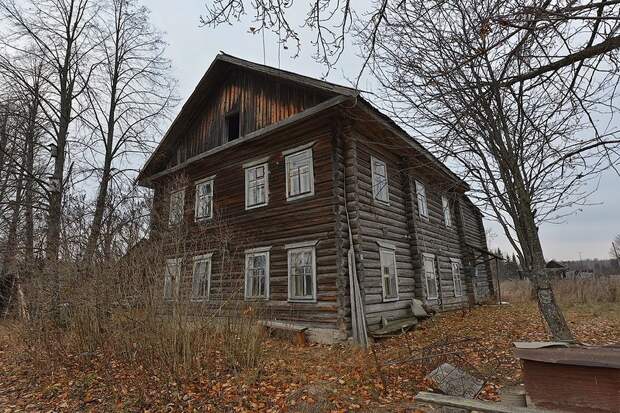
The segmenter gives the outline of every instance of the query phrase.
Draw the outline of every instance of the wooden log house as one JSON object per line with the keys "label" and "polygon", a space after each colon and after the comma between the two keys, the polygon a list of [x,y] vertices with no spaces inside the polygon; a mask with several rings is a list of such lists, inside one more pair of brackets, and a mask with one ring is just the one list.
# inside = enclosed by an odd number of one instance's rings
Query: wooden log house
{"label": "wooden log house", "polygon": [[[137,181],[154,190],[152,236],[183,226],[188,239],[182,257],[172,247],[162,270],[162,293],[169,299],[214,303],[231,296],[269,308],[270,317],[314,331],[323,342],[346,339],[352,332],[352,315],[361,316],[370,332],[386,323],[411,316],[411,301],[414,297],[439,310],[457,309],[487,300],[494,294],[481,213],[465,195],[469,186],[389,118],[364,99],[356,90],[221,54],[217,56],[140,173]],[[235,248],[238,264],[232,275],[238,282],[222,282],[220,261]],[[207,233],[219,233],[223,221],[233,237],[218,243],[202,243],[198,238]],[[362,306],[352,306],[349,270],[357,278]]]}

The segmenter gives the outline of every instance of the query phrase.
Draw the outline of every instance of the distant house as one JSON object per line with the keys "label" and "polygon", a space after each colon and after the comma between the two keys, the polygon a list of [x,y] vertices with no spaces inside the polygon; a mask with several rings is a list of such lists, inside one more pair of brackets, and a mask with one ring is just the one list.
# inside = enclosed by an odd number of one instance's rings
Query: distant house
{"label": "distant house", "polygon": [[547,272],[550,276],[559,278],[563,279],[567,278],[567,267],[566,267],[560,263],[554,260],[549,260],[551,261],[548,261],[545,268],[546,268]]}
{"label": "distant house", "polygon": [[[381,327],[382,320],[392,321],[411,317],[411,301],[414,297],[439,310],[459,308],[489,299],[494,294],[481,211],[465,196],[469,186],[389,118],[366,101],[357,90],[220,54],[205,74],[139,175],[140,184],[154,189],[153,234],[182,226],[192,238],[218,224],[217,213],[242,237],[215,247],[188,241],[183,260],[172,247],[162,273],[162,289],[167,299],[190,300],[218,306],[219,300],[236,295],[242,300],[266,306],[273,318],[326,333],[334,339],[343,339],[351,335],[352,315],[356,318],[361,310],[350,304],[356,298],[350,280],[359,280],[362,316],[371,331]],[[232,247],[240,249],[238,283],[221,282],[219,260]]]}

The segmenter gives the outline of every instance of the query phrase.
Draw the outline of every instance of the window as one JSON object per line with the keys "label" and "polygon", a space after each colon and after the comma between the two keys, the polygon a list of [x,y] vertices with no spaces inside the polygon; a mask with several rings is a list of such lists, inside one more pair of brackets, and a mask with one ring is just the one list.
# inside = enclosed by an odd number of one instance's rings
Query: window
{"label": "window", "polygon": [[268,163],[263,163],[259,165],[249,166],[245,167],[245,201],[246,209],[256,208],[267,205],[268,201]]}
{"label": "window", "polygon": [[229,142],[239,138],[240,134],[240,114],[238,110],[227,115],[225,119],[226,120],[227,142]]}
{"label": "window", "polygon": [[372,186],[373,194],[373,198],[378,201],[386,203],[389,203],[389,192],[388,183],[387,170],[385,162],[375,158],[371,157]]}
{"label": "window", "polygon": [[286,183],[287,199],[288,200],[314,195],[313,159],[312,149],[308,148],[297,152],[286,155],[286,173],[287,179]]}
{"label": "window", "polygon": [[463,289],[461,275],[461,261],[457,259],[451,259],[452,273],[453,280],[454,286],[454,296],[459,297],[463,295]]}
{"label": "window", "polygon": [[269,299],[269,251],[270,247],[266,248],[247,250],[246,254],[245,299]]}
{"label": "window", "polygon": [[417,181],[415,182],[416,188],[417,197],[418,205],[418,209],[420,217],[423,218],[428,219],[428,211],[426,194],[424,185],[421,182]]}
{"label": "window", "polygon": [[451,227],[452,225],[452,219],[449,202],[447,195],[443,195],[442,198],[442,205],[444,217],[445,226],[447,227]]}
{"label": "window", "polygon": [[195,301],[205,300],[209,300],[211,271],[211,260],[212,254],[203,255],[194,257],[192,277],[192,286],[191,299]]}
{"label": "window", "polygon": [[383,300],[386,301],[398,300],[398,282],[396,264],[395,247],[391,246],[387,248],[384,247],[380,248],[380,256],[381,274],[383,293]]}
{"label": "window", "polygon": [[184,198],[185,190],[179,190],[174,192],[170,194],[169,213],[169,225],[176,225],[181,223],[183,219],[184,207]]}
{"label": "window", "polygon": [[485,273],[484,264],[476,264],[475,267],[475,277],[479,277],[483,275]]}
{"label": "window", "polygon": [[426,289],[427,299],[438,299],[438,294],[437,273],[435,263],[435,257],[430,254],[424,254],[423,260],[424,262],[424,270]]}
{"label": "window", "polygon": [[163,295],[165,300],[172,300],[177,298],[179,293],[180,279],[181,263],[181,259],[166,259],[166,265],[164,275],[164,286]]}
{"label": "window", "polygon": [[213,189],[215,176],[212,176],[197,182],[195,189],[196,194],[195,205],[195,221],[211,219],[213,215]]}
{"label": "window", "polygon": [[315,247],[316,241],[308,243],[303,243],[286,246],[288,253],[288,273],[289,301],[316,301],[316,268]]}

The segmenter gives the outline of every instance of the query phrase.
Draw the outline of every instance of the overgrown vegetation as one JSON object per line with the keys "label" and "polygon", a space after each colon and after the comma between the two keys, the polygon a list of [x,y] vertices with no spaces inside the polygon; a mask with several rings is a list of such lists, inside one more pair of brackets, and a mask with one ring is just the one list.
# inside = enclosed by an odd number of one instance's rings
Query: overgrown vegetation
{"label": "overgrown vegetation", "polygon": [[[559,303],[564,307],[587,304],[587,305],[616,304],[620,303],[620,276],[611,276],[607,277],[598,277],[579,279],[557,279],[552,282],[553,288],[556,293]],[[532,286],[529,280],[507,280],[501,282],[502,300],[512,303],[525,303],[534,302],[534,298]]]}

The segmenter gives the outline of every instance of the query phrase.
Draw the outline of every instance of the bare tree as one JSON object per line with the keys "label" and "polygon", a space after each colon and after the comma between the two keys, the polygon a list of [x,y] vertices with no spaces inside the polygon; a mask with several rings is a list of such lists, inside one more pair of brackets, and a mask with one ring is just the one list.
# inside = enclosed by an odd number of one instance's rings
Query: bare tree
{"label": "bare tree", "polygon": [[170,75],[170,62],[163,56],[165,45],[160,33],[149,24],[149,11],[132,0],[110,0],[110,9],[105,12],[99,51],[103,58],[89,86],[87,94],[91,110],[86,120],[93,132],[93,142],[89,142],[100,183],[96,200],[93,219],[84,256],[89,262],[95,253],[100,236],[111,183],[114,178],[126,178],[131,159],[150,152],[153,148],[161,119],[167,115],[175,101],[173,97],[174,83]]}
{"label": "bare tree", "polygon": [[620,264],[620,234],[618,234],[612,242],[612,246],[610,250],[610,255],[618,261],[618,264]]}
{"label": "bare tree", "polygon": [[585,204],[589,193],[587,181],[615,163],[620,140],[616,129],[601,127],[595,118],[604,110],[610,115],[615,110],[614,88],[618,80],[614,65],[617,52],[603,56],[596,62],[565,66],[544,79],[526,75],[540,66],[540,56],[551,56],[557,47],[562,47],[563,37],[554,30],[526,32],[514,37],[512,25],[489,25],[496,15],[510,14],[515,5],[500,1],[449,0],[440,3],[430,2],[409,3],[387,8],[385,21],[376,32],[363,26],[360,39],[370,57],[370,67],[382,86],[384,107],[434,148],[437,153],[455,163],[473,185],[476,198],[486,207],[486,211],[500,223],[536,289],[540,309],[555,339],[571,340],[572,334],[555,300],[545,269],[545,260],[538,230],[541,224],[560,220],[566,214]]}
{"label": "bare tree", "polygon": [[[615,0],[587,0],[572,2],[545,0],[511,0],[491,10],[492,1],[479,2],[482,8],[489,11],[479,29],[483,31],[493,27],[506,28],[503,39],[486,45],[487,51],[498,48],[500,55],[504,49],[503,42],[551,35],[560,42],[551,54],[549,49],[533,58],[519,75],[508,76],[504,81],[507,86],[521,80],[534,79],[544,80],[544,76],[565,67],[604,55],[620,47],[620,37],[616,30],[619,2]],[[311,44],[314,49],[314,58],[331,68],[341,56],[354,21],[364,27],[372,39],[380,33],[382,24],[388,23],[389,9],[413,7],[416,2],[404,0],[378,0],[365,4],[348,0],[313,0],[302,6],[305,17],[301,26],[297,27],[294,23],[296,15],[299,11],[299,3],[293,0],[281,2],[261,0],[207,0],[201,21],[203,25],[212,27],[241,20],[249,12],[256,27],[250,27],[251,34],[267,29],[277,33],[281,43],[295,42],[298,52],[302,44],[301,30],[307,29],[313,33]],[[442,1],[428,1],[425,5],[430,9],[441,6]],[[478,50],[460,57],[463,62],[476,57]]]}
{"label": "bare tree", "polygon": [[96,45],[92,34],[95,29],[94,20],[97,15],[98,7],[95,0],[45,0],[22,2],[11,0],[0,0],[0,13],[9,27],[2,40],[3,51],[0,66],[3,70],[11,72],[15,81],[20,81],[26,88],[29,82],[23,81],[22,68],[15,67],[12,58],[16,53],[22,53],[40,59],[45,73],[41,78],[47,91],[46,95],[40,95],[40,109],[47,119],[49,128],[47,134],[53,145],[51,152],[54,161],[52,177],[49,193],[46,238],[46,257],[49,268],[53,271],[58,259],[62,205],[66,178],[65,174],[69,136],[74,121],[81,113],[75,102],[84,91],[94,66],[90,57],[93,49]]}

